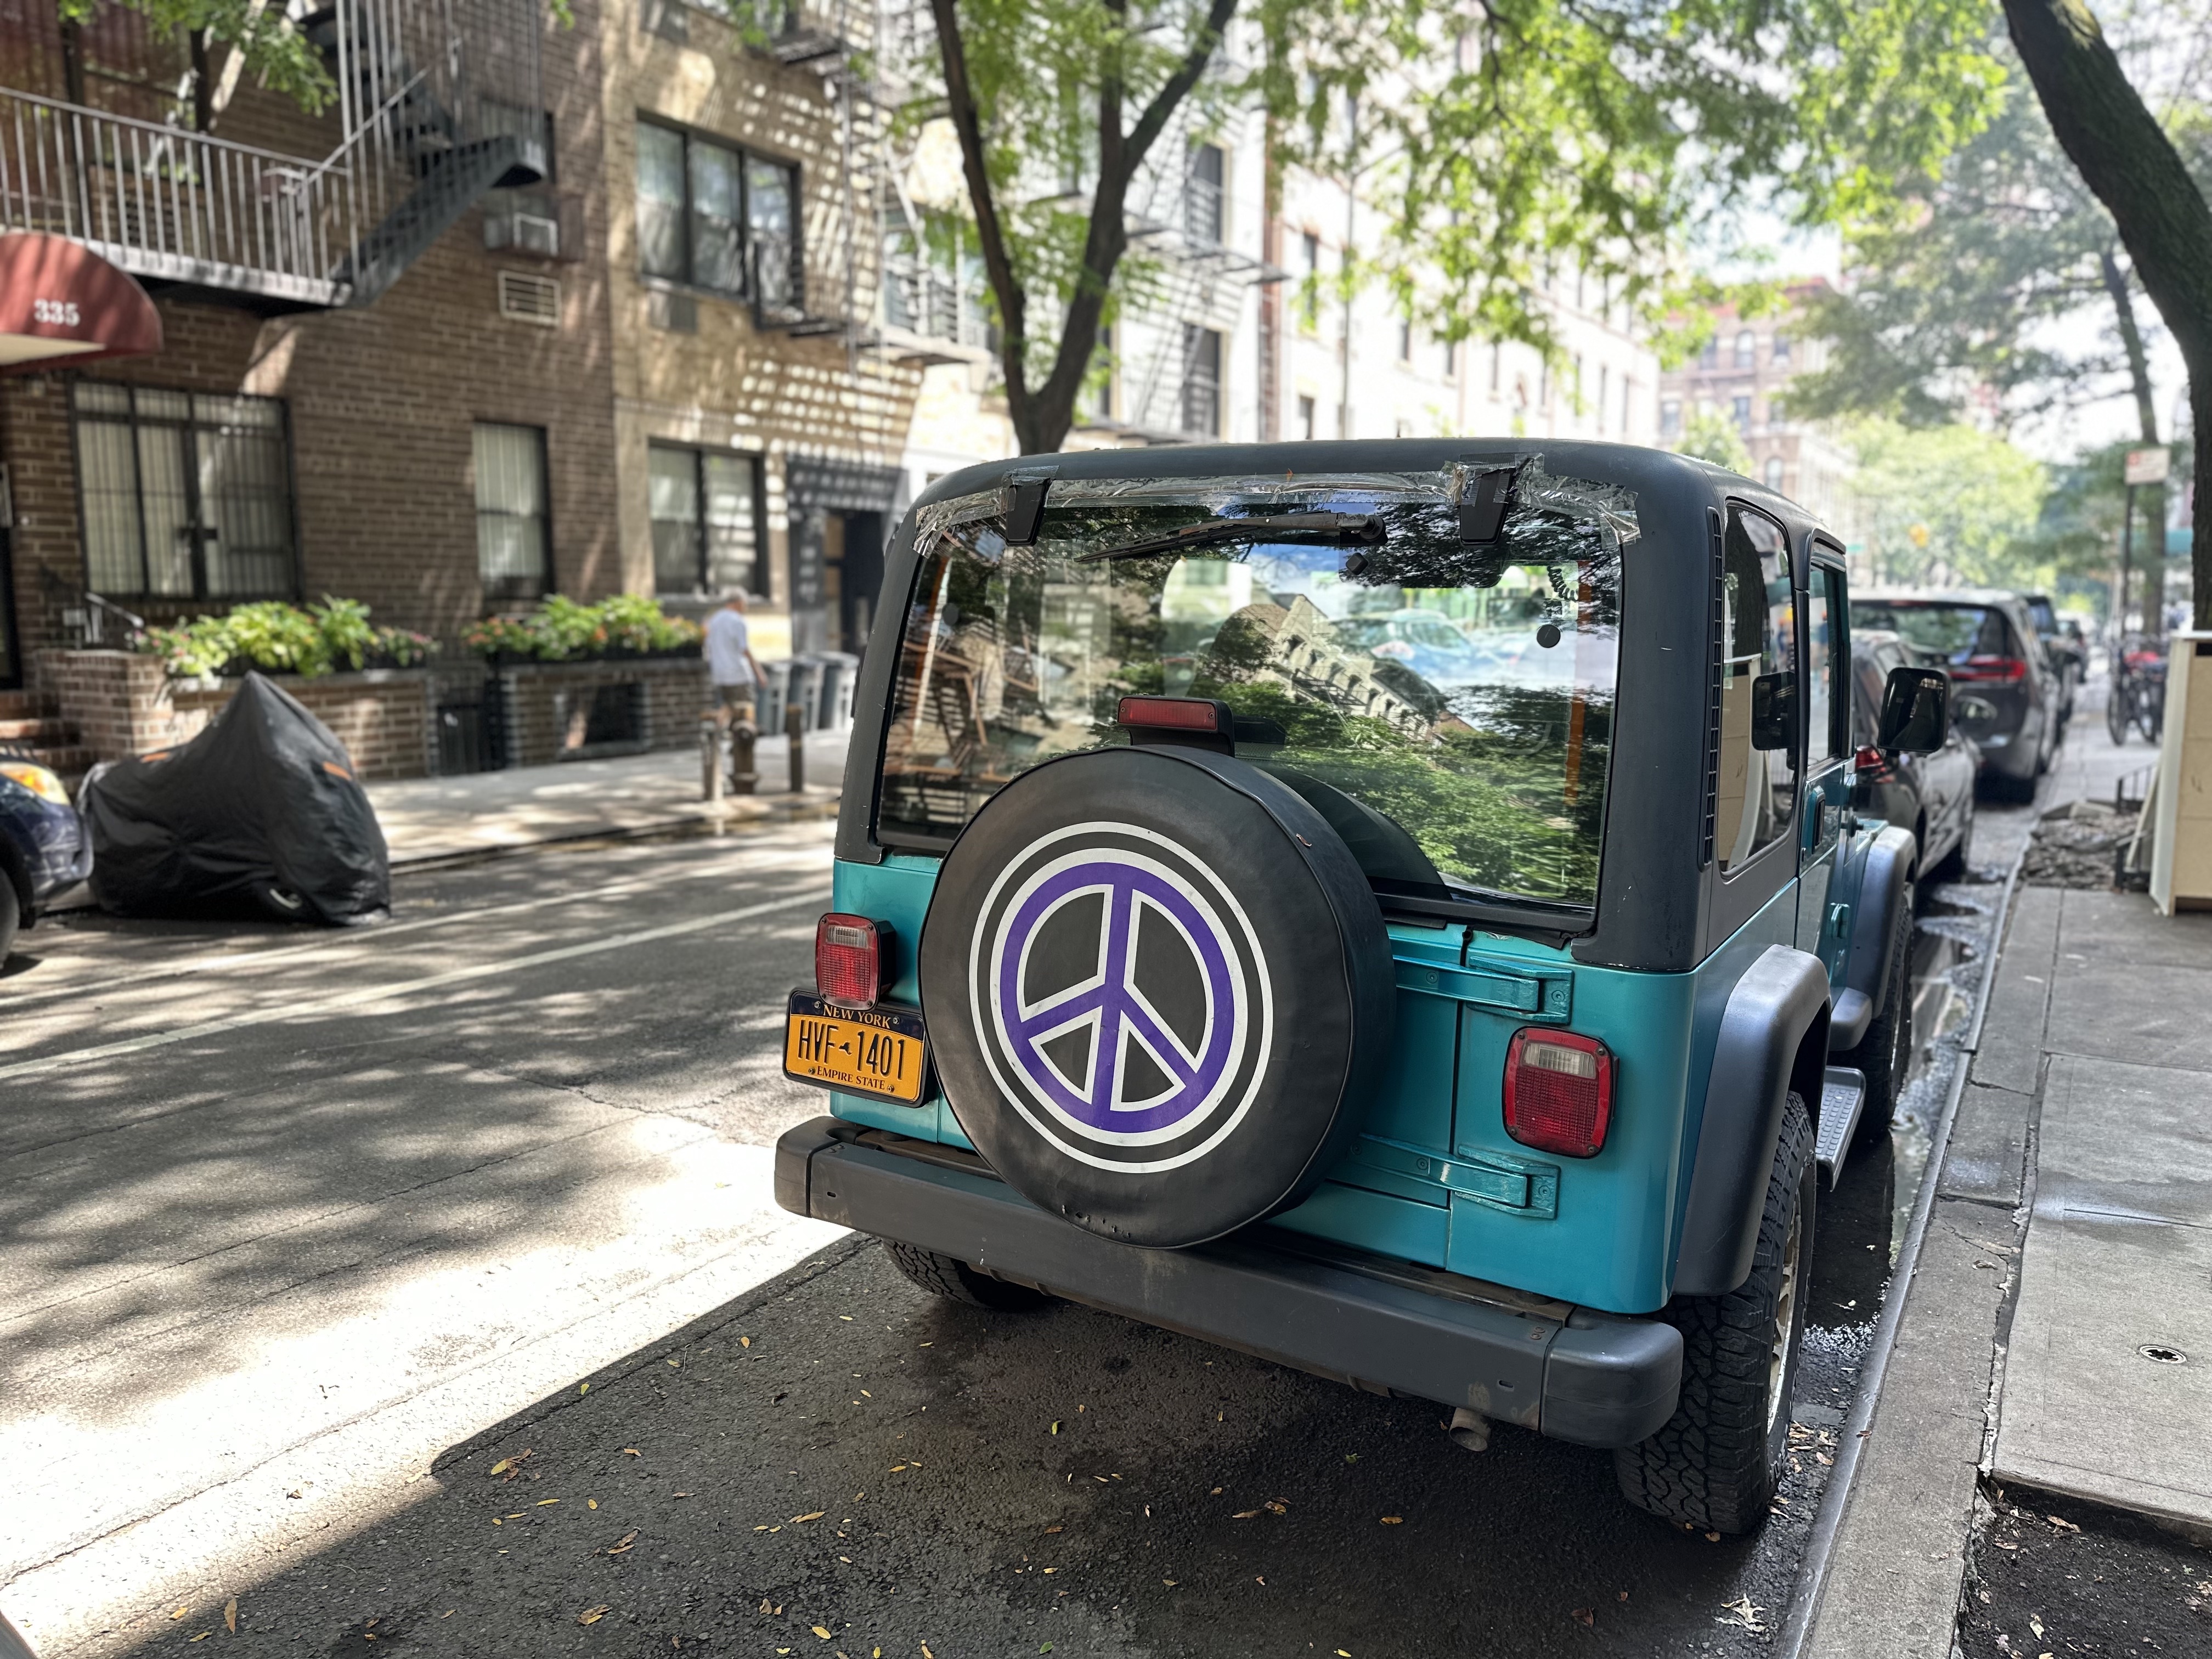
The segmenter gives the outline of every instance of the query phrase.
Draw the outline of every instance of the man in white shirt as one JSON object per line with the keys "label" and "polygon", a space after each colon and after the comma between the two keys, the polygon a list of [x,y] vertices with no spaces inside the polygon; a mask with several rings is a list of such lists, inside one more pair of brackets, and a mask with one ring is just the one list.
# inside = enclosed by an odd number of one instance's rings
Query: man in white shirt
{"label": "man in white shirt", "polygon": [[732,787],[734,793],[752,793],[756,787],[755,750],[757,738],[756,689],[765,678],[750,649],[743,592],[732,590],[705,624],[704,653],[717,696],[716,720],[731,735]]}

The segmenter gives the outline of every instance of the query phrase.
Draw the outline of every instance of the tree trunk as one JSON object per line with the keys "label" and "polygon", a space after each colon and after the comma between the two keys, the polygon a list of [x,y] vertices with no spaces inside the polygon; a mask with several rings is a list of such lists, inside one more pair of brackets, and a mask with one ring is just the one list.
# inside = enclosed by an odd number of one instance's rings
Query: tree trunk
{"label": "tree trunk", "polygon": [[[2111,214],[2147,292],[2176,340],[2190,374],[2197,479],[2212,478],[2212,212],[2179,155],[2128,79],[2084,0],[2003,0],[2010,33],[2057,137],[2087,184]],[[2198,629],[2212,627],[2212,542],[2199,535],[2193,544],[2194,617]]]}
{"label": "tree trunk", "polygon": [[[2149,377],[2147,353],[2134,311],[2130,280],[2109,247],[2100,255],[2103,280],[2115,308],[2116,320],[2130,370],[2142,441],[2147,447],[2161,447],[2154,390]],[[2142,507],[2152,526],[2150,551],[2144,556],[2142,603],[2146,632],[2156,635],[2163,631],[2166,494],[2163,484],[2146,487]],[[2128,542],[2124,528],[2123,545]]]}

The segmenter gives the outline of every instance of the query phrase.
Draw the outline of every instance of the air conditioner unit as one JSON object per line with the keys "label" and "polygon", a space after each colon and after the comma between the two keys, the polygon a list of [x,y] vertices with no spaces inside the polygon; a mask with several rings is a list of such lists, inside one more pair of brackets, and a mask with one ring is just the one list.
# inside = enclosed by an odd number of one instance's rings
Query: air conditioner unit
{"label": "air conditioner unit", "polygon": [[513,210],[487,213],[484,222],[485,244],[488,249],[511,251],[558,258],[562,252],[562,227],[559,219],[541,214]]}

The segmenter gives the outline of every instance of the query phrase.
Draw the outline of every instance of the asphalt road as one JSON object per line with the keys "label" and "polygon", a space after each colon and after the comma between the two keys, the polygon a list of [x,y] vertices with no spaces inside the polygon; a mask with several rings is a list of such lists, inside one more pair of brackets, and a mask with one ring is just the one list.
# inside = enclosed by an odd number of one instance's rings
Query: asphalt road
{"label": "asphalt road", "polygon": [[1452,1445],[1432,1405],[1380,1399],[1076,1307],[986,1315],[929,1300],[896,1275],[881,1249],[773,1209],[766,1149],[821,1098],[779,1076],[780,998],[810,975],[811,924],[826,896],[829,827],[559,852],[402,878],[394,922],[348,935],[63,918],[0,978],[9,1048],[0,1059],[0,1444],[20,1499],[0,1512],[0,1603],[51,1656],[185,1650],[199,1639],[258,1652],[643,1653],[672,1649],[965,1658],[1012,1655],[1765,1653],[1780,1623],[1918,1175],[1975,984],[2003,851],[2031,815],[1985,809],[1978,880],[1946,890],[1924,920],[1916,958],[1924,1060],[1888,1150],[1856,1159],[1823,1208],[1797,1407],[1797,1473],[1761,1535],[1719,1541],[1642,1516],[1616,1497],[1608,1456],[1500,1427],[1481,1455]]}

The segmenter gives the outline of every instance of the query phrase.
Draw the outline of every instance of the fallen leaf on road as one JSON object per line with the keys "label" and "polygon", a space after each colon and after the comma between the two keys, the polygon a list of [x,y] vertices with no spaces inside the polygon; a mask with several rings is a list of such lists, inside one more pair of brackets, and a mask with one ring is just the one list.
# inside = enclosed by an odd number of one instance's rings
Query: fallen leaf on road
{"label": "fallen leaf on road", "polygon": [[818,1624],[811,1627],[813,1633],[817,1635],[818,1638],[826,1641],[831,1638],[831,1632],[825,1627]]}
{"label": "fallen leaf on road", "polygon": [[599,1506],[595,1498],[587,1498],[587,1509],[596,1510]]}
{"label": "fallen leaf on road", "polygon": [[1708,1531],[1705,1535],[1709,1541],[1719,1542],[1721,1534],[1715,1531]]}
{"label": "fallen leaf on road", "polygon": [[1379,1518],[1382,1525],[1396,1525],[1402,1524],[1403,1517],[1396,1516],[1385,1516]]}
{"label": "fallen leaf on road", "polygon": [[627,1533],[605,1553],[611,1556],[617,1555],[632,1549],[638,1536],[638,1531],[634,1529]]}
{"label": "fallen leaf on road", "polygon": [[1049,1424],[1048,1433],[1057,1436],[1061,1426],[1061,1422],[1055,1420]]}
{"label": "fallen leaf on road", "polygon": [[2062,1531],[2078,1532],[2081,1529],[2077,1525],[2056,1516],[2048,1516],[2045,1518],[2055,1528]]}
{"label": "fallen leaf on road", "polygon": [[1176,1586],[1179,1581],[1169,1579],[1164,1579],[1162,1582],[1165,1586],[1172,1588]]}
{"label": "fallen leaf on road", "polygon": [[906,1472],[908,1467],[906,1463],[895,1466],[892,1466],[889,1472],[895,1473]]}
{"label": "fallen leaf on road", "polygon": [[1062,1526],[1054,1526],[1043,1529],[1047,1535],[1059,1534],[1064,1530]]}
{"label": "fallen leaf on road", "polygon": [[750,1347],[750,1339],[747,1336],[742,1336],[739,1338],[741,1348],[747,1348]]}
{"label": "fallen leaf on road", "polygon": [[556,1498],[550,1498],[543,1500],[538,1500],[535,1505],[540,1507],[557,1504],[562,1501]]}
{"label": "fallen leaf on road", "polygon": [[226,1628],[229,1633],[235,1634],[237,1626],[238,1602],[236,1598],[233,1597],[227,1601],[224,1609],[224,1619]]}
{"label": "fallen leaf on road", "polygon": [[1617,1601],[1625,1603],[1630,1600],[1630,1593],[1626,1589],[1617,1592]]}
{"label": "fallen leaf on road", "polygon": [[687,1498],[696,1494],[690,1491],[674,1492],[670,1495],[674,1498]]}
{"label": "fallen leaf on road", "polygon": [[[1060,1570],[1056,1567],[1046,1567],[1042,1569],[1042,1572],[1047,1575],[1054,1574]],[[2039,1636],[2040,1632],[2037,1632]]]}
{"label": "fallen leaf on road", "polygon": [[854,1317],[850,1316],[838,1316],[839,1319],[845,1322],[852,1322]]}
{"label": "fallen leaf on road", "polygon": [[872,1393],[865,1389],[860,1391],[864,1398],[872,1398]]}
{"label": "fallen leaf on road", "polygon": [[1587,1626],[1594,1627],[1595,1620],[1594,1610],[1584,1608],[1573,1609],[1571,1616],[1577,1621]]}
{"label": "fallen leaf on road", "polygon": [[924,1659],[936,1659],[927,1644],[923,1642],[921,1645],[921,1650]]}
{"label": "fallen leaf on road", "polygon": [[641,1451],[638,1449],[633,1448],[623,1448],[621,1454],[635,1456],[641,1456]]}
{"label": "fallen leaf on road", "polygon": [[1253,1518],[1262,1512],[1259,1508],[1235,1513],[1232,1517],[1238,1519]]}
{"label": "fallen leaf on road", "polygon": [[171,1615],[173,1620],[179,1620],[185,1617],[190,1611],[189,1606],[179,1606]]}
{"label": "fallen leaf on road", "polygon": [[1220,1495],[1223,1492],[1224,1488],[1218,1486],[1211,1489],[1209,1495]]}
{"label": "fallen leaf on road", "polygon": [[1760,1619],[1765,1610],[1754,1605],[1747,1595],[1735,1601],[1723,1604],[1723,1611],[1735,1616],[1717,1621],[1735,1627],[1745,1629],[1754,1633],[1765,1633],[1766,1629]]}
{"label": "fallen leaf on road", "polygon": [[587,1392],[590,1386],[589,1382],[584,1382],[580,1384],[580,1395]]}
{"label": "fallen leaf on road", "polygon": [[604,1604],[584,1610],[578,1615],[577,1621],[580,1625],[587,1626],[596,1623],[611,1610],[611,1604]]}
{"label": "fallen leaf on road", "polygon": [[1263,1507],[1278,1515],[1285,1514],[1289,1506],[1288,1500],[1276,1498],[1268,1501]]}
{"label": "fallen leaf on road", "polygon": [[823,1518],[827,1511],[816,1511],[790,1518],[793,1523],[805,1523]]}
{"label": "fallen leaf on road", "polygon": [[496,1526],[503,1524],[502,1520],[499,1517],[493,1517],[490,1523]]}

